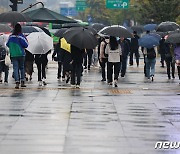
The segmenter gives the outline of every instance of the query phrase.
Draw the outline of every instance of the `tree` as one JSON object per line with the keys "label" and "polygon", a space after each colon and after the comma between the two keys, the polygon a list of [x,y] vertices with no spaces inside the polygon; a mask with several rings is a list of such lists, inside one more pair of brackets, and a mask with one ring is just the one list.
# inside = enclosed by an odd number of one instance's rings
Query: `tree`
{"label": "tree", "polygon": [[[151,0],[141,1],[139,0],[141,16],[141,22],[143,23],[147,23],[152,22],[159,23],[165,21],[175,21],[175,20],[180,13],[180,4],[179,0]],[[147,18],[144,18],[145,17]]]}

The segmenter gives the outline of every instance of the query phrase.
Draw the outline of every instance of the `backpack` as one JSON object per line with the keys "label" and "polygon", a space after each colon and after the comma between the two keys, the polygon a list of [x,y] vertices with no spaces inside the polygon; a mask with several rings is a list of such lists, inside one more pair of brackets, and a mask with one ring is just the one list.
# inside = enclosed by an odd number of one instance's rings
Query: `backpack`
{"label": "backpack", "polygon": [[106,58],[108,58],[108,54],[105,53],[105,50],[108,43],[106,41],[102,41],[105,43],[103,51],[105,59]]}
{"label": "backpack", "polygon": [[2,46],[0,46],[0,60],[4,60],[6,55],[6,49]]}
{"label": "backpack", "polygon": [[156,53],[154,49],[155,48],[149,48],[151,49],[147,49],[147,57],[148,59],[152,59],[156,58]]}

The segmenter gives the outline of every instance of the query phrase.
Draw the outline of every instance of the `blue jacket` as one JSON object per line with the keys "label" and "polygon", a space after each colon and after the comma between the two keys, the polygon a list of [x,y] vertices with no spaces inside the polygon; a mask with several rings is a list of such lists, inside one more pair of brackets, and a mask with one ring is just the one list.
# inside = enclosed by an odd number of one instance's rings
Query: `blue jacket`
{"label": "blue jacket", "polygon": [[17,36],[12,34],[11,36],[10,34],[8,41],[6,45],[9,47],[10,55],[12,57],[20,57],[25,56],[25,52],[24,48],[27,48],[28,46],[28,42],[25,36],[22,34],[17,35]]}

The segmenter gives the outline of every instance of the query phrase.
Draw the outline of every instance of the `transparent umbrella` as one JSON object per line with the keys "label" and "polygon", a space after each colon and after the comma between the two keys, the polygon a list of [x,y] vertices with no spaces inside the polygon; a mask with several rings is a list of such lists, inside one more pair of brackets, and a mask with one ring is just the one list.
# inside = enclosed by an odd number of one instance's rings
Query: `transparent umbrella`
{"label": "transparent umbrella", "polygon": [[33,54],[46,54],[49,50],[53,49],[53,39],[45,33],[43,32],[34,32],[30,34],[27,37],[27,39],[29,43],[27,50]]}

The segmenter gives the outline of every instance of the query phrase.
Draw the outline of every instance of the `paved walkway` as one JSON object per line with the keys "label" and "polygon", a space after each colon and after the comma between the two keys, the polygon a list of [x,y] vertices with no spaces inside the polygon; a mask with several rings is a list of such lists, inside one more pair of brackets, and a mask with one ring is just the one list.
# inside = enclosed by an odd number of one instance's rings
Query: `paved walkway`
{"label": "paved walkway", "polygon": [[180,87],[178,83],[177,75],[175,80],[168,80],[165,72],[165,68],[160,68],[160,65],[157,61],[157,71],[154,83],[148,83],[143,74],[142,60],[139,68],[134,67],[128,67],[126,78],[121,78],[118,82],[118,88],[111,87],[106,84],[101,82],[101,77],[98,68],[93,68],[89,71],[84,72],[81,89],[73,89],[68,85],[61,81],[56,80],[57,67],[55,63],[50,62],[47,77],[48,86],[39,88],[36,80],[37,76],[37,70],[35,69],[32,82],[27,82],[27,88],[16,90],[12,79],[8,85],[0,84],[0,154],[180,154],[180,149],[155,149],[156,142],[161,141],[180,142]]}

